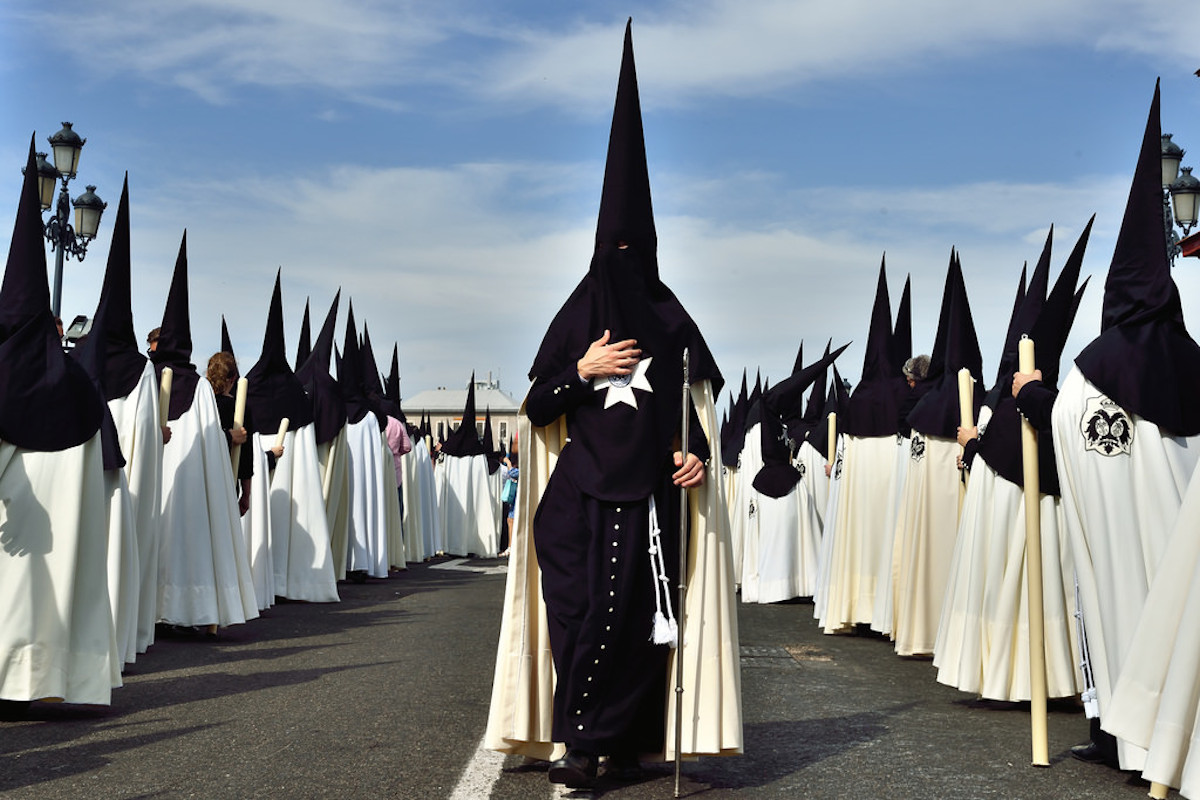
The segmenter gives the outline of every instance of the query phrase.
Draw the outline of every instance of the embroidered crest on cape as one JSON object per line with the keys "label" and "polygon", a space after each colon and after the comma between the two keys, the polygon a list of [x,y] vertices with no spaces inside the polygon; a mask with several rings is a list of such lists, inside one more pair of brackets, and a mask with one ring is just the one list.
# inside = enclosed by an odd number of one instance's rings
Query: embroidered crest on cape
{"label": "embroidered crest on cape", "polygon": [[1133,436],[1133,427],[1130,419],[1124,410],[1109,398],[1102,396],[1088,399],[1081,421],[1080,428],[1084,440],[1085,450],[1094,450],[1105,456],[1113,456],[1130,453]]}
{"label": "embroidered crest on cape", "polygon": [[799,454],[797,454],[791,459],[791,464],[795,470],[799,473],[800,478],[804,479],[806,472],[806,466]]}
{"label": "embroidered crest on cape", "polygon": [[748,514],[749,518],[753,519],[756,514],[756,506],[752,498],[749,504],[748,510]]}
{"label": "embroidered crest on cape", "polygon": [[833,472],[836,479],[840,479],[842,474],[843,462],[843,452],[838,451]]}
{"label": "embroidered crest on cape", "polygon": [[606,409],[623,402],[637,410],[638,405],[633,389],[654,392],[645,375],[654,357],[648,357],[639,361],[630,375],[593,378],[593,391],[600,391],[607,390],[604,407]]}
{"label": "embroidered crest on cape", "polygon": [[925,439],[919,434],[914,432],[911,440],[910,449],[910,456],[913,461],[919,462],[924,457],[926,449]]}

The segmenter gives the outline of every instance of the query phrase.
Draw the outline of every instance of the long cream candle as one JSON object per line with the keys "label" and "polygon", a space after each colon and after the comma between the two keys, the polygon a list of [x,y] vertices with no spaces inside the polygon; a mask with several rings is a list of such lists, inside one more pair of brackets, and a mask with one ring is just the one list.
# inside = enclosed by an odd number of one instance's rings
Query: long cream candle
{"label": "long cream candle", "polygon": [[[968,369],[963,367],[958,374],[958,378],[960,413],[960,425],[966,429],[974,426],[974,414],[973,393],[974,381]],[[967,474],[964,469],[959,485],[959,513],[961,514],[962,505],[965,498]],[[960,446],[960,456],[965,452],[965,448]]]}
{"label": "long cream candle", "polygon": [[169,367],[164,367],[161,373],[160,384],[160,426],[166,427],[168,423],[170,401],[173,383],[173,370]]}
{"label": "long cream candle", "polygon": [[[1044,637],[1044,610],[1042,556],[1040,528],[1040,502],[1038,456],[1038,434],[1029,421],[1022,418],[1022,442],[1024,497],[1026,528],[1026,555],[1028,598],[1032,760],[1033,766],[1048,766],[1047,686]],[[1034,341],[1024,336],[1019,343],[1019,373],[1030,374],[1035,370]]]}
{"label": "long cream candle", "polygon": [[[830,465],[830,478],[833,478],[833,473],[836,468],[837,456],[837,416],[836,412],[831,412],[828,416],[828,427],[827,460]],[[832,482],[827,482],[828,486]]]}
{"label": "long cream candle", "polygon": [[[237,383],[233,426],[235,430],[244,426],[245,411],[248,388],[248,379],[242,376]],[[240,460],[241,444],[236,444],[231,451],[231,462],[234,475],[236,480]]]}
{"label": "long cream candle", "polygon": [[289,419],[285,417],[281,419],[274,445],[276,447],[281,447],[283,446],[286,433],[289,427]]}

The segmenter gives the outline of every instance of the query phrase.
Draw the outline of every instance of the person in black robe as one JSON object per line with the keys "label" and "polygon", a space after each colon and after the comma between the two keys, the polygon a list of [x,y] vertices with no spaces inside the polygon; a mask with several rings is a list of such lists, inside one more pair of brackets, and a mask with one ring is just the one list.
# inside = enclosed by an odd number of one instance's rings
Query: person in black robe
{"label": "person in black robe", "polygon": [[[678,561],[678,488],[701,484],[710,450],[694,412],[690,416],[687,455],[679,451],[684,352],[690,354],[690,381],[712,380],[714,397],[721,387],[720,373],[695,323],[658,276],[655,234],[630,32],[627,26],[593,256],[589,270],[549,326],[528,377],[534,382],[526,399],[526,412],[532,424],[544,427],[564,414],[570,436],[539,503],[532,525],[557,681],[553,705],[553,738],[568,747],[565,757],[550,764],[549,780],[572,787],[591,785],[600,756],[608,756],[606,774],[621,777],[638,770],[637,754],[663,751],[669,623],[655,614],[674,579]],[[662,533],[658,562],[652,553],[654,520]]]}

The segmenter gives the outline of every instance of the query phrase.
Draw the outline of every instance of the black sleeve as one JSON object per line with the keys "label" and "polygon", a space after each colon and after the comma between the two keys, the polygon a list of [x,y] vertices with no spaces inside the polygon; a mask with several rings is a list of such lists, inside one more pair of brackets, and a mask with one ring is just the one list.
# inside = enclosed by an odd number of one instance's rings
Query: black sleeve
{"label": "black sleeve", "polygon": [[1057,391],[1046,387],[1041,381],[1031,381],[1022,387],[1016,398],[1017,407],[1021,414],[1037,429],[1042,431],[1050,430],[1052,409],[1057,396]]}
{"label": "black sleeve", "polygon": [[269,471],[270,470],[274,470],[276,463],[276,458],[274,453],[270,448],[265,451]]}
{"label": "black sleeve", "polygon": [[582,380],[573,366],[569,370],[552,380],[537,379],[531,388],[525,402],[526,413],[531,423],[537,426],[545,426],[582,403],[587,398],[591,388],[590,381]]}
{"label": "black sleeve", "polygon": [[969,471],[971,467],[973,460],[977,454],[979,449],[979,439],[975,438],[968,441],[962,453],[962,459],[965,469]]}

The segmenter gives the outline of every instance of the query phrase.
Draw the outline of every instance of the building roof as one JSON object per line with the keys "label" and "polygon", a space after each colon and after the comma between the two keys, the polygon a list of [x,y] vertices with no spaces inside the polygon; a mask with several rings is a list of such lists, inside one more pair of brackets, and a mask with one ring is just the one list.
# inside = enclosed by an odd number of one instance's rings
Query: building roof
{"label": "building roof", "polygon": [[[427,390],[402,400],[402,407],[406,415],[424,411],[435,414],[461,414],[467,402],[467,388],[455,389],[438,388],[433,390]],[[493,413],[502,412],[519,412],[519,402],[515,400],[496,385],[480,381],[475,385],[477,414],[482,417],[489,408]]]}

